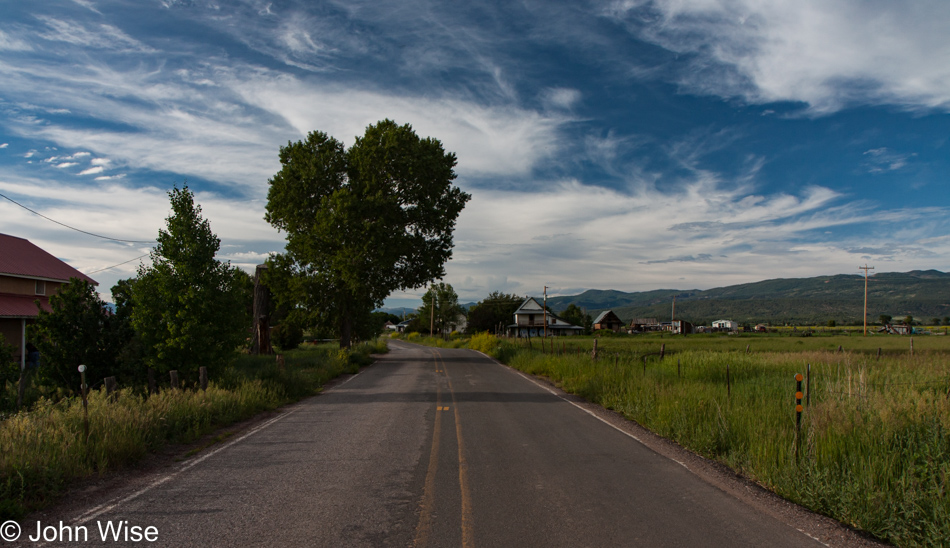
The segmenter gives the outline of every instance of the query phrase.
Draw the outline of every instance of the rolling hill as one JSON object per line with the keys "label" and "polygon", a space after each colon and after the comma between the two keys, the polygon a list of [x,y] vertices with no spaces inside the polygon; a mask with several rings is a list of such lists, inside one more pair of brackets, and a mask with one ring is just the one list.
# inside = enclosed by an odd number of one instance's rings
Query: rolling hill
{"label": "rolling hill", "polygon": [[[548,297],[548,305],[557,312],[574,303],[593,315],[610,308],[624,321],[637,317],[654,317],[662,321],[670,319],[672,300],[676,296],[676,318],[707,325],[715,319],[730,319],[741,323],[804,324],[823,324],[834,319],[838,324],[861,323],[864,300],[864,275],[842,275],[807,278],[766,280],[759,282],[702,290],[665,289],[629,293],[613,290],[589,290],[574,296]],[[950,274],[934,270],[900,273],[880,273],[870,277],[868,287],[868,322],[877,322],[879,314],[887,314],[899,319],[909,315],[922,321],[950,316]]]}

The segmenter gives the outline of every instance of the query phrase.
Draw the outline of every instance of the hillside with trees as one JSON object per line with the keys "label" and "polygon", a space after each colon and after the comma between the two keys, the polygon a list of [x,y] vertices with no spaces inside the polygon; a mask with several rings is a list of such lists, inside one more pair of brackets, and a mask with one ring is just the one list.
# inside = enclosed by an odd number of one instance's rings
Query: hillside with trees
{"label": "hillside with trees", "polygon": [[[707,324],[715,319],[726,318],[742,323],[760,323],[803,325],[824,324],[833,319],[839,325],[861,323],[864,303],[864,278],[861,274],[792,279],[776,279],[704,290],[661,289],[652,291],[627,293],[614,290],[589,290],[577,296],[548,297],[548,304],[555,310],[562,310],[573,304],[593,315],[609,308],[625,321],[638,317],[670,318],[672,301],[676,296],[676,317],[698,324]],[[909,315],[926,323],[950,316],[950,274],[934,270],[900,273],[879,273],[870,277],[868,285],[868,322],[877,322],[880,315],[889,315],[899,319]]]}

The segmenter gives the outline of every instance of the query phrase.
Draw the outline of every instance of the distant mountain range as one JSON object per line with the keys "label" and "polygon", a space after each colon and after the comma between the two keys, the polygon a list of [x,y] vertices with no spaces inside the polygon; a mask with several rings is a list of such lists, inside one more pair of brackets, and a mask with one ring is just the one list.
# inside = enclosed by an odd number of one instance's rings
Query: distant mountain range
{"label": "distant mountain range", "polygon": [[[842,275],[807,278],[778,279],[703,290],[662,289],[643,292],[625,292],[614,290],[588,290],[578,295],[549,297],[546,303],[557,313],[574,304],[584,309],[593,317],[602,311],[609,309],[628,322],[634,318],[655,318],[663,322],[671,318],[673,297],[676,297],[676,318],[686,320],[698,325],[707,325],[718,319],[727,319],[743,323],[754,323],[822,325],[833,319],[840,325],[861,323],[864,303],[864,275]],[[868,279],[868,322],[877,322],[881,313],[900,319],[908,315],[927,323],[933,318],[950,317],[950,274],[934,270],[900,273],[878,273]],[[466,310],[476,303],[466,303],[462,305]],[[404,309],[391,309],[392,313],[400,314]]]}
{"label": "distant mountain range", "polygon": [[[546,301],[553,310],[560,311],[573,303],[593,315],[610,308],[623,320],[651,317],[662,320],[670,320],[674,295],[676,318],[707,325],[716,319],[728,319],[743,323],[769,322],[773,324],[824,324],[833,319],[839,324],[860,323],[864,304],[864,275],[841,275],[808,278],[776,279],[705,290],[685,290],[667,289],[629,293],[613,290],[589,290],[579,295],[551,297]],[[881,273],[871,276],[868,283],[868,322],[877,322],[880,314],[887,314],[899,319],[909,315],[923,321],[950,316],[950,274],[934,270],[900,273]]]}

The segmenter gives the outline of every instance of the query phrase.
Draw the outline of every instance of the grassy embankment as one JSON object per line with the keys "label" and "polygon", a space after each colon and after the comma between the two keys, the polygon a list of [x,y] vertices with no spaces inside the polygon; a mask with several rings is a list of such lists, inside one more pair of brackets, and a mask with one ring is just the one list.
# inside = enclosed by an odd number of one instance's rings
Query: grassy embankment
{"label": "grassy embankment", "polygon": [[[532,348],[480,334],[468,346],[487,352],[521,371],[547,377],[565,390],[616,411],[702,455],[725,464],[788,499],[901,546],[938,546],[950,539],[950,406],[947,395],[950,384],[950,339],[942,337],[915,337],[912,356],[909,337],[781,337],[771,336],[609,337],[598,340],[598,361],[591,360],[591,338],[561,338],[543,354],[536,339]],[[811,364],[810,401],[803,413],[800,433],[796,432],[795,373],[806,373],[806,364]],[[661,345],[666,345],[663,359],[658,355]]]}
{"label": "grassy embankment", "polygon": [[309,345],[284,353],[285,365],[279,368],[273,356],[238,356],[204,392],[194,387],[181,390],[164,390],[150,397],[131,388],[118,391],[116,401],[110,403],[103,389],[91,391],[88,401],[89,439],[85,440],[82,401],[74,397],[55,402],[41,400],[29,410],[0,421],[0,521],[18,518],[58,498],[72,482],[131,464],[167,444],[191,442],[216,429],[317,393],[326,382],[344,373],[354,373],[362,366],[371,363],[370,353],[386,352],[385,342],[355,346],[350,352],[340,351],[336,345]]}

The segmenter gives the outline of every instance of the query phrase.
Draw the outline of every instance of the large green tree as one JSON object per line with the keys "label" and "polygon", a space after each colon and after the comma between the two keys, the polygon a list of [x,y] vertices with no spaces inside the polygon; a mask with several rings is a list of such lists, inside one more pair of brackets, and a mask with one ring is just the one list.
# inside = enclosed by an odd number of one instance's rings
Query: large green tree
{"label": "large green tree", "polygon": [[166,220],[168,230],[160,229],[156,246],[151,253],[151,266],[140,265],[133,289],[132,323],[143,345],[146,363],[158,371],[178,370],[182,372],[194,372],[201,366],[212,368],[226,363],[246,337],[249,324],[247,316],[245,281],[229,263],[223,263],[215,259],[221,241],[212,231],[208,220],[204,219],[191,191],[186,186],[181,189],[175,188],[169,192],[172,213]]}
{"label": "large green tree", "polygon": [[451,284],[440,282],[431,285],[423,297],[423,305],[416,311],[421,333],[429,333],[430,327],[434,329],[435,334],[444,334],[447,326],[456,323],[458,317],[463,311],[458,302],[458,296]]}
{"label": "large green tree", "polygon": [[486,332],[497,333],[500,325],[503,333],[503,330],[514,321],[513,314],[525,299],[517,295],[503,293],[496,291],[491,293],[469,310],[468,319],[468,328],[469,333]]}
{"label": "large green tree", "polygon": [[445,151],[438,139],[418,137],[409,125],[400,126],[388,119],[369,126],[349,149],[322,131],[311,132],[304,140],[280,148],[281,169],[270,181],[265,219],[287,235],[286,253],[272,258],[266,279],[277,301],[286,305],[292,302],[312,327],[333,327],[339,334],[341,347],[349,347],[355,326],[370,324],[369,316],[393,291],[417,288],[444,275],[444,263],[451,257],[456,219],[470,196],[454,186],[456,156]]}

